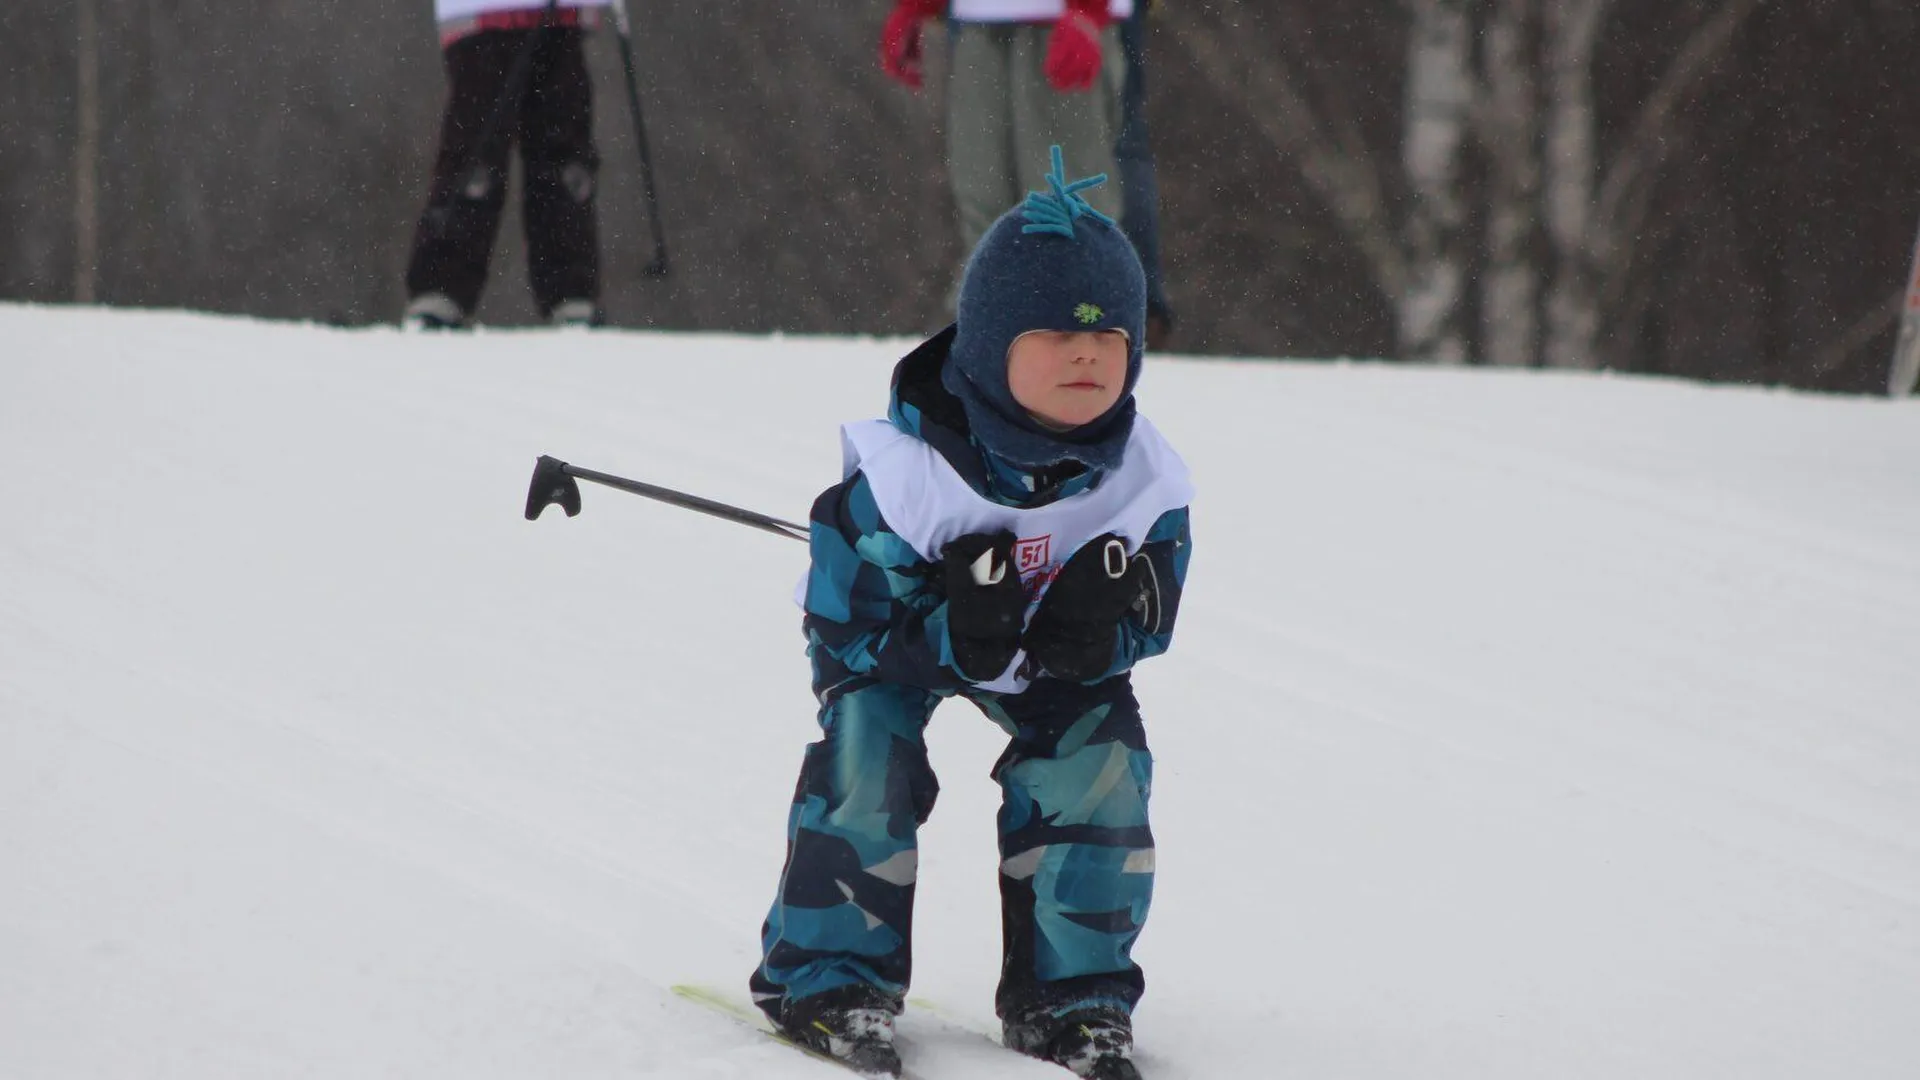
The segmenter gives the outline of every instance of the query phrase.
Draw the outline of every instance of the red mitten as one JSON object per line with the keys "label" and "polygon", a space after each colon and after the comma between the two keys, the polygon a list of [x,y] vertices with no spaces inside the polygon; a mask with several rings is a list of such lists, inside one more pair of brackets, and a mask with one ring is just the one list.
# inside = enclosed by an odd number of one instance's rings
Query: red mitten
{"label": "red mitten", "polygon": [[1090,90],[1099,76],[1102,60],[1101,34],[1110,19],[1107,0],[1068,0],[1067,11],[1055,25],[1050,35],[1047,55],[1044,64],[1044,74],[1054,88],[1062,93]]}
{"label": "red mitten", "polygon": [[947,0],[900,0],[885,22],[882,32],[880,50],[881,68],[886,75],[917,91],[923,84],[922,51],[922,22],[944,14]]}

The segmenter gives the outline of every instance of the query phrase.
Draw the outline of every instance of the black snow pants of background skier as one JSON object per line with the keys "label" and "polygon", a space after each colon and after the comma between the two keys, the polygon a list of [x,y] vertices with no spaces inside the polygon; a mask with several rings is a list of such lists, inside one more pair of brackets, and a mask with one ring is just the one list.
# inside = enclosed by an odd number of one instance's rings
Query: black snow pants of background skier
{"label": "black snow pants of background skier", "polygon": [[[591,86],[582,48],[583,31],[567,28],[483,31],[456,40],[443,53],[450,86],[428,203],[416,229],[406,282],[409,297],[444,292],[469,316],[478,304],[505,201],[510,147],[519,143],[524,176],[523,211],[532,293],[543,320],[563,301],[598,299],[598,244],[594,200],[598,158],[592,138]],[[476,146],[511,77],[515,58],[534,34],[531,74],[518,101],[508,100],[487,146]]]}

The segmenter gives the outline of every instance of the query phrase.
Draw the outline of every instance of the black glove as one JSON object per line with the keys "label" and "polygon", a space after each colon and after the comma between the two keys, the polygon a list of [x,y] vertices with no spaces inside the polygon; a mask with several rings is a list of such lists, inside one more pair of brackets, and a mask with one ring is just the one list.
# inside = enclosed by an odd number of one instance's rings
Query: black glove
{"label": "black glove", "polygon": [[1151,571],[1145,559],[1128,559],[1123,541],[1108,533],[1082,546],[1067,562],[1045,594],[1025,634],[1024,643],[1030,657],[1049,674],[1063,680],[1082,682],[1098,677],[1109,667],[1115,650],[1120,622],[1130,612],[1150,603]]}
{"label": "black glove", "polygon": [[961,675],[973,682],[990,681],[1002,675],[1018,650],[1028,595],[1011,561],[1016,538],[1012,532],[1003,530],[995,534],[977,533],[963,536],[949,543],[942,551],[942,565],[948,608],[948,631],[955,664]]}

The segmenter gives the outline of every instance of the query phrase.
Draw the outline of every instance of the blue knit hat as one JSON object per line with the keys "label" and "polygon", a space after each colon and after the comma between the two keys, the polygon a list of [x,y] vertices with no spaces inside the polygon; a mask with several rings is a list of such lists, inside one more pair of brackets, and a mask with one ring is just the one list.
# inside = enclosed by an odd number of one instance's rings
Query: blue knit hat
{"label": "blue knit hat", "polygon": [[[1050,191],[1030,193],[1024,203],[1000,217],[972,252],[961,283],[955,336],[941,381],[963,404],[973,436],[992,453],[1023,467],[1046,467],[1072,458],[1097,469],[1117,465],[1131,430],[1134,411],[1133,391],[1142,367],[1147,283],[1138,255],[1117,224],[1088,204],[1078,192],[1105,182],[1105,174],[1067,183],[1061,147],[1051,149]],[[1129,338],[1128,368],[1121,396],[1103,416],[1068,432],[1052,431],[1035,421],[1013,397],[1007,378],[1008,352],[1017,336],[1034,330],[1087,331],[1123,329]]]}

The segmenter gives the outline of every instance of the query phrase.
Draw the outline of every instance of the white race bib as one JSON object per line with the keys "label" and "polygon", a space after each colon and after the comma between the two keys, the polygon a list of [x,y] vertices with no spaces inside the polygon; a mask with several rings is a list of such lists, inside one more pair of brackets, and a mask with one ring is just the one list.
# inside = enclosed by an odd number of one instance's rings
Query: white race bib
{"label": "white race bib", "polygon": [[[977,493],[932,446],[897,429],[885,419],[860,422],[842,427],[844,477],[864,473],[885,523],[923,559],[936,564],[945,545],[965,534],[1009,530],[1016,536],[1015,566],[1029,592],[1028,618],[1066,560],[1088,541],[1110,532],[1124,539],[1129,556],[1138,552],[1151,528],[1164,513],[1189,505],[1194,494],[1188,467],[1146,418],[1136,415],[1120,467],[1106,473],[1098,486],[1036,508],[1019,508],[998,504]],[[1030,681],[1016,675],[1026,657],[1023,649],[998,679],[978,684],[984,689],[1009,693],[1022,692]],[[798,598],[804,603],[805,580]]]}
{"label": "white race bib", "polygon": [[[1066,10],[1065,0],[952,0],[951,13],[954,18],[964,21],[996,22],[1003,21],[1049,21],[1058,19]],[[1134,14],[1135,0],[1109,0],[1109,14],[1114,20],[1124,19]]]}
{"label": "white race bib", "polygon": [[[545,0],[435,0],[435,12],[436,22],[443,22],[497,12],[526,11],[539,12],[546,8]],[[560,0],[560,8],[606,7],[610,0]]]}

